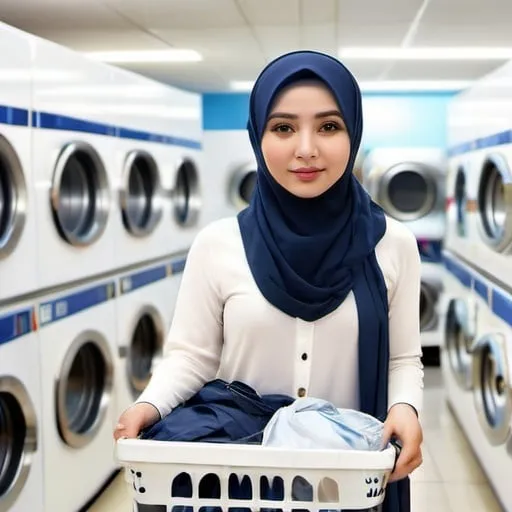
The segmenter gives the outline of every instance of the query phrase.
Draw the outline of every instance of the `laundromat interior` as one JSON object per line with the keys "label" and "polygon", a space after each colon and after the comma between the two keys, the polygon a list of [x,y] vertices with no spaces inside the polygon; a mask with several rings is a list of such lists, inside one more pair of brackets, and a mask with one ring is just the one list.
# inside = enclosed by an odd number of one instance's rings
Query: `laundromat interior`
{"label": "laundromat interior", "polygon": [[499,0],[0,0],[0,512],[114,512],[175,510],[169,505],[148,502],[151,486],[119,463],[112,434],[119,418],[144,389],[162,357],[189,250],[197,234],[210,223],[237,214],[250,204],[258,169],[247,131],[250,91],[260,71],[278,55],[297,50],[318,50],[339,58],[357,78],[363,97],[363,136],[353,172],[374,201],[415,234],[421,261],[420,324],[424,371],[424,403],[419,415],[424,437],[422,465],[410,475],[412,512],[512,512],[512,1]]}

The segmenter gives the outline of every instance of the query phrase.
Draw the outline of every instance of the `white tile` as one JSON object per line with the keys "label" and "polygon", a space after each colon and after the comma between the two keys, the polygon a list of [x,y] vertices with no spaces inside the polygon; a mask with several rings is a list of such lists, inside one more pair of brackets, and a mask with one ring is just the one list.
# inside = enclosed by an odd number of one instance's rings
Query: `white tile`
{"label": "white tile", "polygon": [[418,482],[411,481],[411,512],[452,512],[449,501],[442,483]]}
{"label": "white tile", "polygon": [[489,485],[450,483],[445,483],[444,488],[449,501],[452,512],[465,512],[469,511],[480,512],[501,512],[502,508],[496,499]]}
{"label": "white tile", "polygon": [[89,510],[91,512],[128,512],[132,510],[132,501],[129,492],[128,485],[124,479],[124,474],[121,472]]}
{"label": "white tile", "polygon": [[426,443],[436,465],[444,482],[472,483],[477,484],[486,484],[487,480],[480,466],[474,456],[467,442],[458,428],[445,428],[435,431],[431,431],[430,435],[426,435]]}

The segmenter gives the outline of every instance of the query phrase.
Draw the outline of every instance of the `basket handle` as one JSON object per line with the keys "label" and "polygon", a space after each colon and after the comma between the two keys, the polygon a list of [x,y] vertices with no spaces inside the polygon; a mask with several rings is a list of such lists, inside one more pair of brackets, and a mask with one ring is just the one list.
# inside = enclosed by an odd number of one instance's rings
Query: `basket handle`
{"label": "basket handle", "polygon": [[397,462],[402,450],[402,445],[398,439],[394,437],[392,437],[390,441],[390,444],[395,448],[396,456],[395,454],[395,459],[392,471],[393,472],[395,471]]}

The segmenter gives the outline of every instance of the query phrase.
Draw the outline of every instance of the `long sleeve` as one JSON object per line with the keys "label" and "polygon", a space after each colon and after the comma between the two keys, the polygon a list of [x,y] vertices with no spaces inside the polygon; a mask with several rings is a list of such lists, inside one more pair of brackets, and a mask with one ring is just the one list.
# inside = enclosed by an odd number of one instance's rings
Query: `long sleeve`
{"label": "long sleeve", "polygon": [[397,256],[397,278],[393,292],[390,299],[389,314],[390,359],[389,374],[388,408],[397,403],[403,402],[411,405],[420,413],[423,403],[423,366],[421,360],[422,353],[419,321],[421,270],[421,262],[415,238],[409,230],[402,229],[396,241],[397,245],[395,249]]}
{"label": "long sleeve", "polygon": [[172,409],[192,396],[207,382],[215,378],[219,365],[223,342],[223,302],[218,289],[218,277],[215,270],[216,257],[213,250],[216,242],[215,233],[206,228],[197,235],[189,251],[176,303],[173,320],[167,337],[161,362],[156,366],[149,384],[136,401],[153,404],[159,410],[161,417],[166,416]]}

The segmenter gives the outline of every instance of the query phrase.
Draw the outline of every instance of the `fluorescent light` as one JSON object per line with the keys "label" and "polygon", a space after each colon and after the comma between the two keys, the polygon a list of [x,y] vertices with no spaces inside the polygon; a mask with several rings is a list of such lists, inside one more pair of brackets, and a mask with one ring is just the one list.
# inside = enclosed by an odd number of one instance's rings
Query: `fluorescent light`
{"label": "fluorescent light", "polygon": [[339,50],[338,54],[340,58],[353,59],[384,60],[507,60],[512,58],[512,48],[500,47],[408,47],[404,48],[396,47],[346,47]]}
{"label": "fluorescent light", "polygon": [[363,81],[359,82],[360,87],[363,92],[386,92],[428,91],[458,91],[468,87],[474,82],[459,80],[460,81],[450,80],[410,80],[396,81],[390,80],[388,81],[371,81],[367,82]]}
{"label": "fluorescent light", "polygon": [[140,62],[144,63],[173,62],[197,62],[202,60],[202,56],[197,52],[193,50],[183,49],[171,49],[167,50],[135,51],[114,51],[92,52],[86,52],[85,55],[92,59],[112,63],[131,63]]}
{"label": "fluorescent light", "polygon": [[230,88],[235,91],[244,92],[249,92],[253,89],[254,81],[231,81],[230,84]]}
{"label": "fluorescent light", "polygon": [[[362,92],[390,92],[431,91],[458,91],[468,87],[474,82],[461,80],[425,80],[417,81],[413,80],[393,81],[383,81],[360,81],[358,82]],[[231,89],[238,92],[250,92],[254,84],[252,81],[232,81],[230,84]]]}

